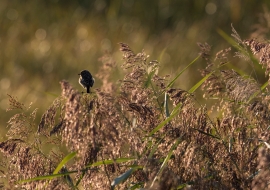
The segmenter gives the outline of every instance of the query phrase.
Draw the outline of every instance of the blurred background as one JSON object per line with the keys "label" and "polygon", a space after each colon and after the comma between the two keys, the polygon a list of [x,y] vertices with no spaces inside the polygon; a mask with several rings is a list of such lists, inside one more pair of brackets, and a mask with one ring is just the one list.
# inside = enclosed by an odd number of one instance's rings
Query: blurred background
{"label": "blurred background", "polygon": [[[59,81],[63,79],[67,80],[79,91],[83,90],[78,83],[78,73],[84,69],[88,69],[94,76],[98,71],[102,63],[98,60],[106,51],[110,52],[117,63],[115,81],[120,78],[122,74],[121,62],[122,57],[118,43],[123,42],[128,44],[136,53],[145,50],[146,54],[150,55],[149,60],[158,60],[160,64],[160,75],[169,75],[173,77],[182,69],[198,56],[200,51],[196,42],[206,42],[212,46],[213,55],[220,50],[232,46],[218,34],[217,29],[221,29],[229,35],[231,34],[231,23],[243,39],[249,38],[257,28],[258,24],[265,25],[264,36],[268,38],[268,8],[270,8],[270,0],[201,0],[197,1],[185,0],[149,0],[145,1],[125,0],[79,0],[75,1],[69,0],[0,0],[0,6],[0,110],[0,132],[6,129],[6,123],[16,111],[6,112],[9,103],[7,94],[14,96],[27,106],[32,102],[32,109],[38,108],[36,122],[38,123],[42,114],[50,105],[55,98],[61,94]],[[187,90],[200,80],[199,68],[203,68],[206,64],[203,60],[199,61],[186,71],[177,82],[176,86]],[[244,70],[248,68],[245,64],[241,64],[239,58],[232,58],[237,66]],[[98,89],[102,82],[97,80],[94,87]],[[257,71],[264,76],[263,71]]]}

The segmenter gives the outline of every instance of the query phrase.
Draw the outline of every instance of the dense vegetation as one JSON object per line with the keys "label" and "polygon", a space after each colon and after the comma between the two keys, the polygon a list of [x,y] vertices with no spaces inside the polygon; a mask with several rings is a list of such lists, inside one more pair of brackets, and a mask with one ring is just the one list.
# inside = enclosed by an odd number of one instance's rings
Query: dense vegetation
{"label": "dense vegetation", "polygon": [[[141,3],[133,1],[53,1],[30,1],[26,4],[19,1],[1,1],[0,6],[1,21],[0,42],[4,48],[0,53],[1,64],[0,93],[0,106],[3,111],[9,105],[7,112],[1,113],[0,121],[7,122],[7,128],[1,127],[0,153],[0,185],[5,189],[210,189],[269,189],[269,135],[270,117],[269,70],[270,54],[268,38],[270,18],[266,6],[256,25],[250,25],[256,18],[251,14],[245,14],[237,4],[238,1],[231,1],[216,17],[213,10],[221,4],[205,1],[184,1],[180,2],[147,1]],[[97,81],[89,94],[83,93],[78,83],[78,73],[84,69],[89,69]],[[258,1],[251,1],[244,6],[246,12],[257,9]],[[142,8],[149,6],[149,2],[154,9]],[[230,19],[225,13],[231,11]],[[205,10],[208,15],[200,17]],[[240,19],[245,17],[250,23]],[[137,53],[137,49],[146,49]],[[251,33],[245,32],[253,28]],[[232,34],[228,36],[229,28]],[[229,21],[233,21],[231,27]]]}
{"label": "dense vegetation", "polygon": [[[223,69],[229,61],[227,56],[230,52],[230,48],[217,52],[214,60],[210,59],[211,47],[207,44],[198,44],[201,49],[200,57],[207,61],[207,67],[201,70],[202,79],[188,91],[178,88],[172,88],[173,84],[185,70],[181,71],[173,80],[168,81],[167,77],[158,75],[159,65],[158,61],[149,61],[145,52],[135,54],[127,44],[119,43],[124,62],[121,66],[125,72],[124,78],[118,84],[114,84],[108,80],[111,72],[116,65],[109,53],[101,58],[103,65],[97,76],[104,84],[92,94],[78,92],[68,81],[61,81],[62,95],[55,99],[52,104],[43,115],[37,128],[34,122],[37,109],[32,111],[10,95],[10,110],[20,110],[9,121],[8,139],[0,144],[0,149],[4,156],[2,175],[9,181],[2,184],[8,188],[21,188],[34,189],[38,188],[55,189],[75,189],[79,188],[90,189],[128,188],[167,189],[181,189],[185,188],[198,189],[263,189],[268,188],[269,164],[268,144],[269,134],[269,101],[268,82],[262,86],[252,77],[241,75],[232,69]],[[254,39],[242,41],[233,27],[233,35],[238,43],[238,50],[237,55],[251,64],[257,64],[253,55],[260,53],[259,62],[269,75],[269,44],[258,41]],[[215,104],[209,109],[199,103],[193,93],[203,84],[204,97],[216,99]],[[196,62],[197,57],[188,67]],[[66,155],[64,149],[71,153]]]}

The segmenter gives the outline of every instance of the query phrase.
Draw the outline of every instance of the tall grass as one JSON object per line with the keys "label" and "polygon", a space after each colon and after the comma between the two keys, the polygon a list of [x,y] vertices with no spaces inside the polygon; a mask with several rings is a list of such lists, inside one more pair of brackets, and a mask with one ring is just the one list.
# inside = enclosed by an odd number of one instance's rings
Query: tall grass
{"label": "tall grass", "polygon": [[[8,140],[0,143],[0,149],[4,158],[1,163],[2,186],[8,189],[134,189],[142,188],[154,189],[269,189],[269,132],[270,106],[269,101],[270,97],[267,86],[258,84],[257,80],[250,76],[246,76],[225,67],[230,61],[228,55],[232,53],[230,48],[218,52],[213,60],[210,46],[206,43],[198,43],[201,50],[200,56],[207,64],[206,68],[200,71],[202,79],[189,90],[173,87],[174,83],[185,70],[175,74],[175,78],[169,81],[168,76],[159,76],[159,61],[149,61],[146,52],[134,53],[127,44],[120,43],[120,50],[123,55],[123,61],[122,68],[125,75],[118,83],[110,83],[110,74],[117,65],[108,53],[102,58],[103,64],[97,77],[103,81],[103,85],[90,94],[82,94],[67,81],[60,81],[62,94],[54,100],[52,104],[43,115],[37,127],[34,122],[36,110],[26,106],[10,95],[10,109],[19,111],[8,122],[9,130],[7,134]],[[244,59],[251,64],[259,64],[266,69],[266,74],[269,75],[269,66],[270,59],[268,42],[261,42],[255,39],[242,40],[233,28],[233,34],[240,48],[237,56]],[[194,93],[199,87],[203,90],[207,106],[201,105]],[[259,56],[258,62],[254,62],[253,54]],[[196,64],[198,59],[196,57],[188,66]],[[210,99],[214,104],[207,104]]]}

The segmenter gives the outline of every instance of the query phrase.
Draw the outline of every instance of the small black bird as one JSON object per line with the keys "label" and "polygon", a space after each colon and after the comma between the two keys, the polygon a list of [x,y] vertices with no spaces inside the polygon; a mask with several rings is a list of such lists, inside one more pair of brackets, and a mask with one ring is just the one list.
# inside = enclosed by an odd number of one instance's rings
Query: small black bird
{"label": "small black bird", "polygon": [[79,82],[82,87],[87,89],[87,93],[90,93],[90,87],[93,87],[93,85],[95,81],[95,80],[92,76],[90,72],[88,70],[84,70],[82,71],[77,75],[80,75]]}

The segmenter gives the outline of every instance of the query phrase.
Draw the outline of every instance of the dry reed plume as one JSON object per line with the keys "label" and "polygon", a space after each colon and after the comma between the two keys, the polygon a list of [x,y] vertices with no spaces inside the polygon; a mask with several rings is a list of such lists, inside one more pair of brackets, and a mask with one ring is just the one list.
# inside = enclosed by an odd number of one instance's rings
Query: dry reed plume
{"label": "dry reed plume", "polygon": [[[211,54],[211,47],[207,44],[199,44],[201,51],[201,56],[207,63],[207,67],[200,71],[203,77],[210,75],[206,78],[202,87],[206,100],[212,98],[218,99],[211,108],[198,104],[195,95],[185,90],[170,86],[167,77],[158,76],[159,63],[155,61],[149,61],[145,52],[135,54],[127,44],[120,43],[120,50],[123,54],[124,63],[122,65],[125,74],[122,80],[114,84],[108,79],[116,64],[109,54],[100,59],[104,65],[96,76],[104,82],[100,89],[95,89],[93,94],[82,94],[72,87],[68,81],[61,81],[62,95],[56,99],[43,115],[38,126],[34,123],[36,109],[30,113],[31,108],[27,108],[12,96],[10,96],[10,109],[19,111],[8,122],[9,130],[7,134],[8,140],[1,142],[0,147],[3,158],[1,165],[1,176],[6,179],[1,183],[7,189],[109,189],[115,186],[120,189],[136,188],[157,189],[262,189],[269,188],[269,129],[270,107],[269,100],[270,96],[267,88],[261,88],[257,81],[249,76],[244,76],[231,69],[226,69],[226,65],[229,61],[230,48],[218,52],[212,61]],[[243,41],[233,28],[233,36],[243,49],[235,55],[252,60],[251,53],[256,55],[261,52],[259,60],[269,76],[270,61],[269,42],[260,42],[255,39]],[[55,169],[67,154],[75,151],[76,157],[65,164],[58,172],[54,173]],[[28,182],[18,181],[48,175],[52,177],[41,180],[35,179]],[[126,180],[120,180],[122,175],[126,176]],[[60,175],[53,177],[52,173]],[[168,96],[170,100],[162,98]]]}

